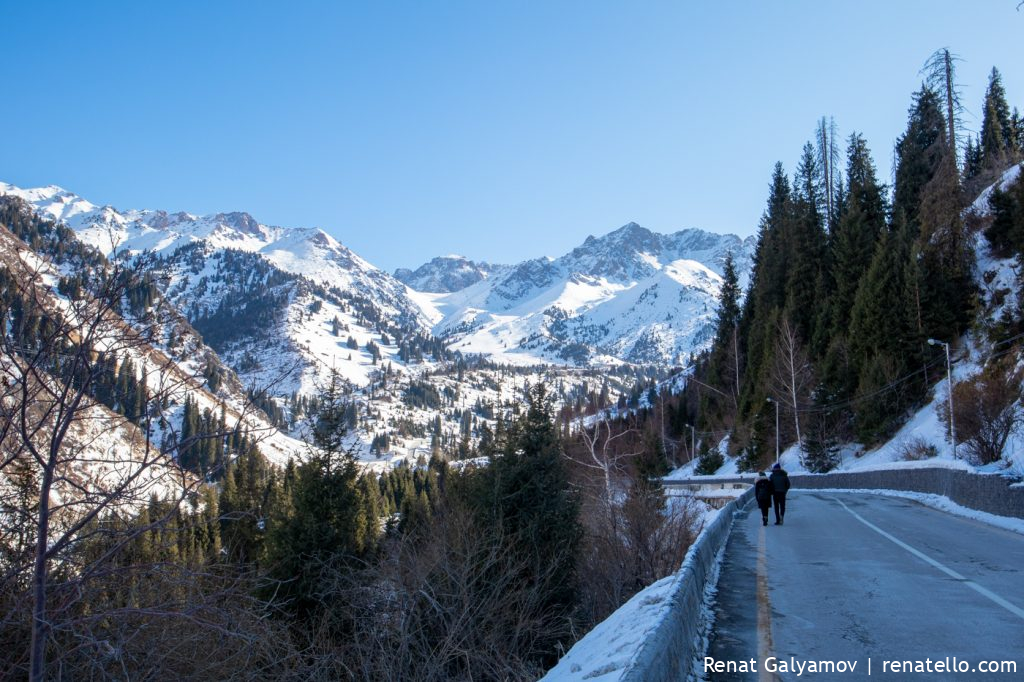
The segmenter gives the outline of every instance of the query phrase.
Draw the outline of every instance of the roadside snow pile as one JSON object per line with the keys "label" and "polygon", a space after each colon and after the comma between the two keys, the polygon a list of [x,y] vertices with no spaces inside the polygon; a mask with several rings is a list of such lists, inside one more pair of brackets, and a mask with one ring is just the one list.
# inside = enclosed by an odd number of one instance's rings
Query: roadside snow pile
{"label": "roadside snow pile", "polygon": [[664,615],[672,606],[671,596],[676,590],[679,577],[678,573],[666,577],[645,588],[593,629],[582,639],[541,679],[546,682],[561,682],[579,680],[598,680],[602,682],[619,681],[636,657],[641,645],[657,628]]}
{"label": "roadside snow pile", "polygon": [[[602,682],[617,682],[635,664],[643,644],[656,633],[662,622],[675,604],[673,597],[679,590],[681,581],[685,579],[686,573],[682,568],[674,574],[667,576],[643,589],[578,641],[541,680],[545,682],[570,682],[578,680],[598,680]],[[703,515],[703,529],[709,528],[722,511],[709,508]],[[704,534],[702,530],[688,552],[683,565],[687,563]],[[670,498],[673,504],[683,503],[680,499]]]}

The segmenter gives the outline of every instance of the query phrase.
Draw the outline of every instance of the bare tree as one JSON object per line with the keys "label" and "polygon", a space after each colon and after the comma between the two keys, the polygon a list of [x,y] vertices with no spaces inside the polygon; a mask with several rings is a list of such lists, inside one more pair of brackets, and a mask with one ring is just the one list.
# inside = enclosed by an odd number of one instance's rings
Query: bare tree
{"label": "bare tree", "polygon": [[[787,317],[783,317],[776,329],[777,333],[774,362],[772,368],[771,381],[773,398],[792,411],[796,442],[802,446],[802,438],[800,416],[802,402],[812,389],[814,378],[811,364],[795,327],[791,325]],[[803,457],[801,449],[801,462]]]}
{"label": "bare tree", "polygon": [[571,463],[575,485],[580,490],[583,504],[581,515],[585,530],[581,573],[585,578],[583,588],[589,619],[600,621],[642,588],[678,569],[696,533],[697,508],[688,500],[671,498],[667,501],[662,487],[658,482],[644,479],[638,470],[638,461],[661,443],[655,429],[645,436],[635,427],[628,423],[605,420],[580,431],[573,442],[566,446],[565,453]]}
{"label": "bare tree", "polygon": [[962,104],[960,89],[956,82],[956,63],[962,61],[960,57],[950,52],[948,48],[942,48],[932,53],[921,72],[925,75],[927,85],[945,99],[946,106],[947,132],[953,164],[955,168],[958,143],[957,135],[960,128],[960,118],[964,108]]}
{"label": "bare tree", "polygon": [[565,456],[575,464],[596,473],[600,477],[601,485],[600,502],[606,509],[610,510],[615,507],[621,491],[617,490],[616,481],[627,474],[630,461],[639,455],[641,451],[636,441],[637,431],[631,428],[623,428],[613,433],[611,420],[597,421],[591,429],[581,429],[578,435],[578,447],[566,449]]}
{"label": "bare tree", "polygon": [[820,183],[822,187],[826,206],[826,224],[829,230],[834,229],[834,222],[838,217],[837,205],[842,184],[840,167],[841,163],[841,151],[836,143],[837,127],[833,117],[827,119],[823,116],[818,123],[815,136],[816,140],[815,144],[819,163]]}
{"label": "bare tree", "polygon": [[[448,507],[432,519],[424,537],[406,534],[386,542],[384,560],[357,574],[338,571],[325,587],[325,598],[346,604],[346,609],[325,609],[325,619],[310,639],[320,645],[315,655],[323,672],[319,679],[349,679],[425,682],[486,679],[533,680],[544,673],[530,660],[537,641],[554,630],[563,630],[566,639],[572,638],[566,622],[555,621],[542,605],[543,586],[554,574],[543,572],[530,581],[519,580],[525,566],[502,538],[500,528],[482,528],[467,509]],[[351,636],[335,637],[340,625],[329,620],[337,615],[347,619],[340,629],[351,628]]]}
{"label": "bare tree", "polygon": [[[168,307],[155,304],[135,313],[129,299],[146,266],[103,262],[82,291],[62,297],[53,289],[61,273],[2,228],[2,267],[16,283],[4,291],[5,300],[14,300],[13,309],[0,308],[0,495],[5,546],[0,567],[0,587],[6,600],[3,624],[16,624],[20,613],[30,612],[28,658],[29,679],[44,680],[57,630],[89,640],[84,624],[100,622],[102,611],[85,618],[77,606],[92,599],[91,586],[109,586],[112,572],[127,574],[129,568],[116,561],[140,536],[166,526],[186,500],[197,499],[205,481],[177,467],[174,454],[198,439],[220,437],[237,428],[257,427],[244,406],[224,407],[235,423],[223,433],[198,435],[182,440],[165,408],[181,401],[186,393],[201,394],[214,405],[216,400],[204,391],[198,372],[188,372],[155,346],[175,318]],[[118,413],[96,399],[97,388],[110,379],[112,368],[136,367],[142,373],[131,378],[137,388],[130,404]],[[139,524],[138,515],[156,496],[168,501],[162,514]],[[87,646],[104,648],[102,638],[92,638]],[[8,532],[17,540],[6,544]]]}

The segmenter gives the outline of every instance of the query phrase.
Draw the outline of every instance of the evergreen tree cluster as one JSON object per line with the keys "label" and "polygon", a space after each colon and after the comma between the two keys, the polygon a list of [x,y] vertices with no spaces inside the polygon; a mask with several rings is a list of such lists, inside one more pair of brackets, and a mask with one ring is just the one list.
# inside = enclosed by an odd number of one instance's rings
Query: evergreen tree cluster
{"label": "evergreen tree cluster", "polygon": [[[749,290],[741,306],[736,274],[727,263],[712,348],[701,359],[680,403],[706,433],[732,433],[730,445],[749,468],[765,465],[774,455],[775,409],[780,409],[780,438],[784,446],[799,441],[806,466],[824,471],[837,464],[836,442],[855,438],[870,445],[894,432],[910,409],[923,401],[931,383],[943,376],[941,348],[927,344],[929,338],[955,343],[972,321],[978,304],[970,236],[962,218],[965,201],[964,183],[983,172],[998,173],[1020,157],[1019,116],[1009,113],[997,70],[993,71],[985,101],[985,121],[980,142],[968,144],[963,167],[958,166],[954,124],[958,124],[955,82],[938,78],[939,90],[927,83],[913,96],[905,132],[896,144],[895,182],[891,190],[879,181],[866,141],[856,132],[847,139],[844,174],[822,171],[831,164],[822,144],[806,144],[792,180],[778,163],[773,171],[767,206],[761,221]],[[992,194],[994,219],[986,234],[998,251],[1020,252],[1019,189]],[[939,52],[936,64],[949,66],[949,54]],[[829,179],[839,176],[843,182],[832,189]]]}
{"label": "evergreen tree cluster", "polygon": [[964,177],[972,189],[978,189],[980,184],[991,182],[993,176],[1007,166],[1024,158],[1024,119],[1015,106],[1011,113],[999,70],[992,68],[982,108],[982,125],[979,135],[969,139],[965,151]]}
{"label": "evergreen tree cluster", "polygon": [[[571,642],[579,608],[579,577],[576,570],[581,537],[578,500],[570,485],[558,434],[543,385],[532,388],[526,413],[499,423],[497,433],[483,443],[489,466],[453,469],[437,457],[393,468],[380,475],[360,471],[352,454],[342,447],[347,430],[346,403],[335,382],[319,395],[312,447],[302,463],[291,463],[282,471],[271,468],[254,447],[246,442],[227,464],[218,499],[211,505],[220,511],[216,535],[221,554],[241,569],[265,574],[269,580],[260,594],[274,612],[290,624],[297,637],[317,636],[320,648],[344,659],[352,641],[382,641],[389,625],[364,614],[391,612],[397,608],[402,618],[419,621],[435,648],[456,625],[444,615],[466,607],[466,594],[481,601],[473,609],[487,613],[486,636],[502,640],[507,653],[533,675],[549,666]],[[443,586],[455,568],[466,579],[439,600],[422,600],[422,593],[396,604],[388,598],[391,589],[382,577],[399,557],[434,587]],[[467,661],[461,659],[444,664],[451,677],[465,677]],[[425,665],[428,661],[409,660],[409,650],[380,652],[408,665]],[[466,552],[437,564],[448,543],[457,542]],[[488,612],[488,604],[497,599],[528,609],[525,615],[508,606]],[[457,536],[450,535],[454,523],[459,523]]]}

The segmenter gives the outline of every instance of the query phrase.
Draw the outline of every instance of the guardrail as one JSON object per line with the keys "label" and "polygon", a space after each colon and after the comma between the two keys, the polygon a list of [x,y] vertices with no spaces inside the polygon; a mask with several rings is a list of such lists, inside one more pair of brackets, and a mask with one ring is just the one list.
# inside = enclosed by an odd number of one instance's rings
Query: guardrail
{"label": "guardrail", "polygon": [[752,497],[752,489],[748,489],[726,505],[709,525],[705,527],[688,551],[678,575],[677,587],[670,598],[671,605],[662,620],[644,642],[629,666],[620,677],[623,682],[666,682],[686,679],[690,673],[706,634],[701,629],[703,624],[699,614],[704,602],[705,587],[720,552],[727,542],[736,511],[743,508]]}
{"label": "guardrail", "polygon": [[[881,489],[924,493],[944,496],[961,506],[998,515],[1024,518],[1024,487],[1013,485],[1014,481],[998,474],[980,474],[964,470],[938,467],[908,467],[908,468],[820,474],[791,474],[790,478],[793,488],[817,489],[830,488],[861,489]],[[721,485],[726,488],[738,483],[753,485],[755,475],[744,477],[663,479],[665,488],[690,488],[696,486]]]}

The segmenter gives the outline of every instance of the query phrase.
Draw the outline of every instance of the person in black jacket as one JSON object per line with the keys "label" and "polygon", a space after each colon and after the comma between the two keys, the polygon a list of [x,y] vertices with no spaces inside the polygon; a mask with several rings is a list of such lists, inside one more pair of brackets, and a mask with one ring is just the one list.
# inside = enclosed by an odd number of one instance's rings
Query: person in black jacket
{"label": "person in black jacket", "polygon": [[773,466],[770,478],[773,490],[772,496],[776,521],[775,525],[782,525],[784,519],[786,503],[786,494],[790,487],[790,483],[787,472],[776,462]]}
{"label": "person in black jacket", "polygon": [[754,488],[754,494],[757,504],[760,509],[764,526],[768,526],[768,515],[772,502],[773,485],[764,472],[760,472]]}

